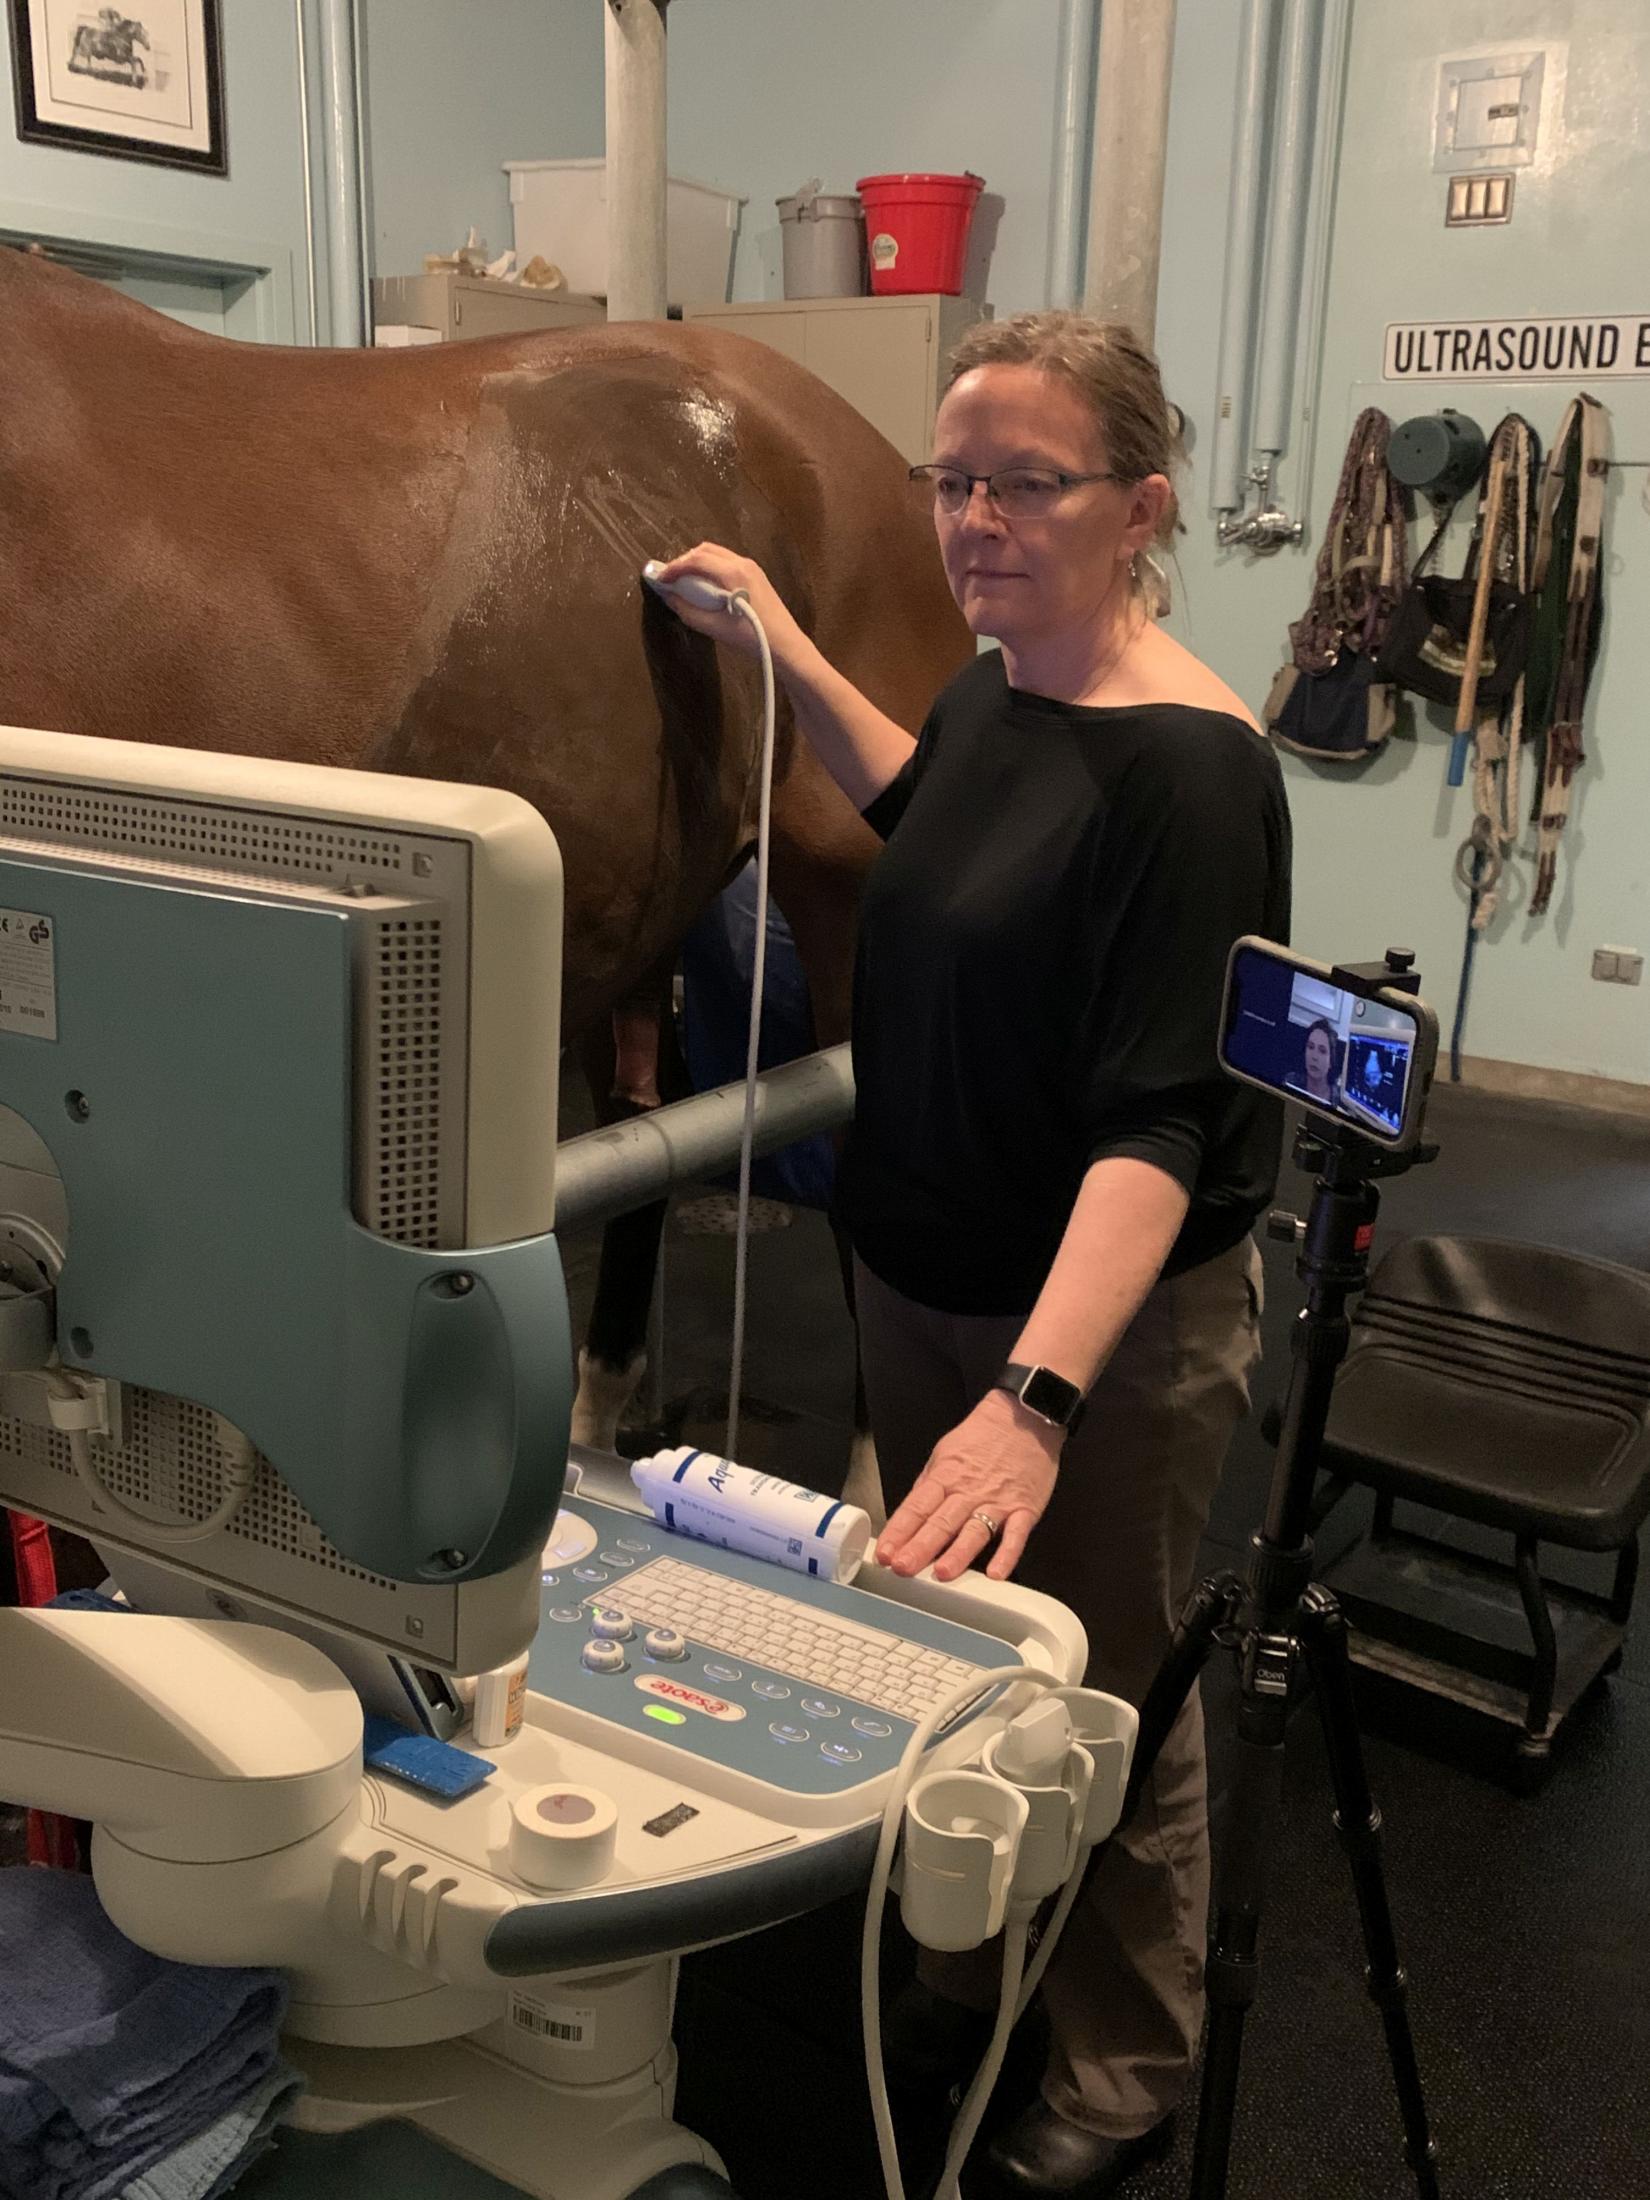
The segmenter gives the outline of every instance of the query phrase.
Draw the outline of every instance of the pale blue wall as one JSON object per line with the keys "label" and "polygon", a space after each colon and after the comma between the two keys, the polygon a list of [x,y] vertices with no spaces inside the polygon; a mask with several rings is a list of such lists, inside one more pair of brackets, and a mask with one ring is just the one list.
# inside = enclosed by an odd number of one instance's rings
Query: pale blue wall
{"label": "pale blue wall", "polygon": [[[901,0],[682,0],[669,17],[669,169],[746,198],[732,292],[750,298],[781,295],[776,199],[816,172],[834,189],[850,188],[859,175],[893,168],[975,169],[1004,204],[999,226],[982,225],[981,242],[992,241],[989,296],[1002,311],[1043,301],[1060,0]],[[511,241],[504,160],[599,155],[604,143],[602,25],[596,0],[487,0],[485,7],[448,0],[362,0],[375,273],[416,272],[426,251],[451,247],[474,222],[496,253]]]}
{"label": "pale blue wall", "polygon": [[831,190],[849,190],[862,174],[908,169],[973,170],[1004,204],[991,262],[988,299],[1001,312],[1044,303],[1059,0],[765,0],[684,0],[670,18],[669,162],[673,172],[747,196],[732,290],[737,298],[781,297],[777,200],[817,173]]}
{"label": "pale blue wall", "polygon": [[[360,0],[374,274],[420,273],[425,252],[453,249],[475,224],[496,256],[512,242],[505,160],[599,156],[604,138],[603,25],[597,0]],[[679,15],[698,14],[699,0]]]}
{"label": "pale blue wall", "polygon": [[[1237,11],[1224,0],[1180,0],[1158,338],[1168,379],[1198,432],[1180,560],[1186,593],[1178,630],[1259,708],[1309,589],[1316,541],[1352,418],[1363,403],[1384,403],[1397,417],[1455,402],[1487,426],[1514,408],[1548,436],[1571,390],[1545,383],[1394,389],[1380,383],[1383,327],[1393,319],[1650,311],[1641,214],[1650,200],[1650,15],[1632,0],[1356,0],[1322,389],[1322,435],[1309,507],[1314,540],[1265,562],[1216,550],[1196,458],[1207,455],[1214,386]],[[1643,702],[1650,677],[1650,523],[1640,473],[1611,477],[1605,642],[1588,715],[1587,748],[1551,915],[1528,919],[1520,891],[1478,955],[1466,1051],[1492,1058],[1650,1082],[1650,990],[1597,985],[1587,974],[1595,945],[1650,948],[1650,752]],[[1297,830],[1297,943],[1321,955],[1361,959],[1398,940],[1419,950],[1430,994],[1448,1024],[1460,956],[1465,907],[1451,864],[1472,815],[1469,794],[1444,787],[1446,736],[1429,723],[1359,772],[1284,759]],[[1536,167],[1518,176],[1513,222],[1503,230],[1445,232],[1442,179],[1430,165],[1439,58],[1557,41],[1570,49],[1561,113]],[[1607,380],[1594,386],[1611,410],[1618,456],[1650,459],[1650,380]],[[1298,467],[1285,466],[1283,500],[1298,509]]]}
{"label": "pale blue wall", "polygon": [[290,0],[222,0],[228,176],[217,177],[22,142],[16,137],[9,43],[0,37],[0,228],[191,256],[272,268],[280,315],[268,317],[263,333],[308,337],[302,145],[299,122],[296,18]]}

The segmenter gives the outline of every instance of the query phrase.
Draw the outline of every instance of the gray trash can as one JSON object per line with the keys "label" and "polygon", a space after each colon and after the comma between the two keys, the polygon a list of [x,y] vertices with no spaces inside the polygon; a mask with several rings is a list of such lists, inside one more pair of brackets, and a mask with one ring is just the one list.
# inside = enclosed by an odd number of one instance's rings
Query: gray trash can
{"label": "gray trash can", "polygon": [[790,299],[864,295],[868,288],[863,217],[859,198],[855,194],[835,195],[821,193],[819,179],[814,179],[794,194],[776,201],[782,228],[784,297]]}

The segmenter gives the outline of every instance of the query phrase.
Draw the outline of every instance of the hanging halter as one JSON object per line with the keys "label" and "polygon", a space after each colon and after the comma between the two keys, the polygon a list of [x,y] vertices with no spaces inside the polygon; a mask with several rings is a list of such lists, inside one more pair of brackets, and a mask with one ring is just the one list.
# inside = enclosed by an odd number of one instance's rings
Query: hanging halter
{"label": "hanging halter", "polygon": [[1545,731],[1545,754],[1534,816],[1538,826],[1537,871],[1531,914],[1546,913],[1555,883],[1559,843],[1569,814],[1573,781],[1584,760],[1582,730],[1587,690],[1596,654],[1602,611],[1602,528],[1608,468],[1608,414],[1599,402],[1583,393],[1567,409],[1553,445],[1542,488],[1533,582],[1538,592],[1537,631],[1541,646],[1538,735]]}
{"label": "hanging halter", "polygon": [[1321,674],[1334,666],[1344,645],[1372,657],[1378,649],[1406,580],[1408,510],[1404,491],[1386,468],[1391,419],[1376,407],[1360,413],[1349,438],[1336,495],[1319,549],[1312,596],[1302,617],[1289,626],[1293,663],[1303,673]]}
{"label": "hanging halter", "polygon": [[[1470,921],[1473,932],[1483,932],[1498,908],[1500,880],[1518,834],[1521,748],[1525,733],[1527,679],[1522,673],[1502,704],[1473,713],[1472,782],[1475,814],[1469,834],[1456,855],[1456,877],[1472,896]],[[1534,511],[1540,448],[1527,421],[1512,413],[1499,424],[1489,444],[1487,474],[1498,473],[1503,484],[1492,518],[1486,521],[1487,498],[1480,506],[1481,535],[1475,539],[1469,566],[1486,559],[1491,575],[1526,595],[1531,586],[1534,554]]]}

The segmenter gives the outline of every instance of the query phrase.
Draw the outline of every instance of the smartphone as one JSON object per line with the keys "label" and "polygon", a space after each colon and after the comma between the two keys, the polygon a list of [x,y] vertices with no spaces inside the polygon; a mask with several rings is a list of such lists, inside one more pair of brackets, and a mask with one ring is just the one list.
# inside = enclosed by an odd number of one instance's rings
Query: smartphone
{"label": "smartphone", "polygon": [[1424,1001],[1372,976],[1317,963],[1265,940],[1249,936],[1236,942],[1229,960],[1218,1055],[1227,1073],[1397,1150],[1418,1139],[1437,1054],[1438,1019]]}

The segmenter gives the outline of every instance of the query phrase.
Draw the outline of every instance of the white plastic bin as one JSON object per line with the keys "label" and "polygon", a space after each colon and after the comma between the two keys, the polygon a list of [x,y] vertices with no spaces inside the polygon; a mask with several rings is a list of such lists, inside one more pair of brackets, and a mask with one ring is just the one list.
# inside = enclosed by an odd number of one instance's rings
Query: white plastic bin
{"label": "white plastic bin", "polygon": [[[539,254],[562,270],[570,292],[605,295],[608,289],[605,158],[507,162],[518,266]],[[690,180],[672,177],[667,180],[667,293],[670,304],[721,303],[728,297],[742,198]]]}

